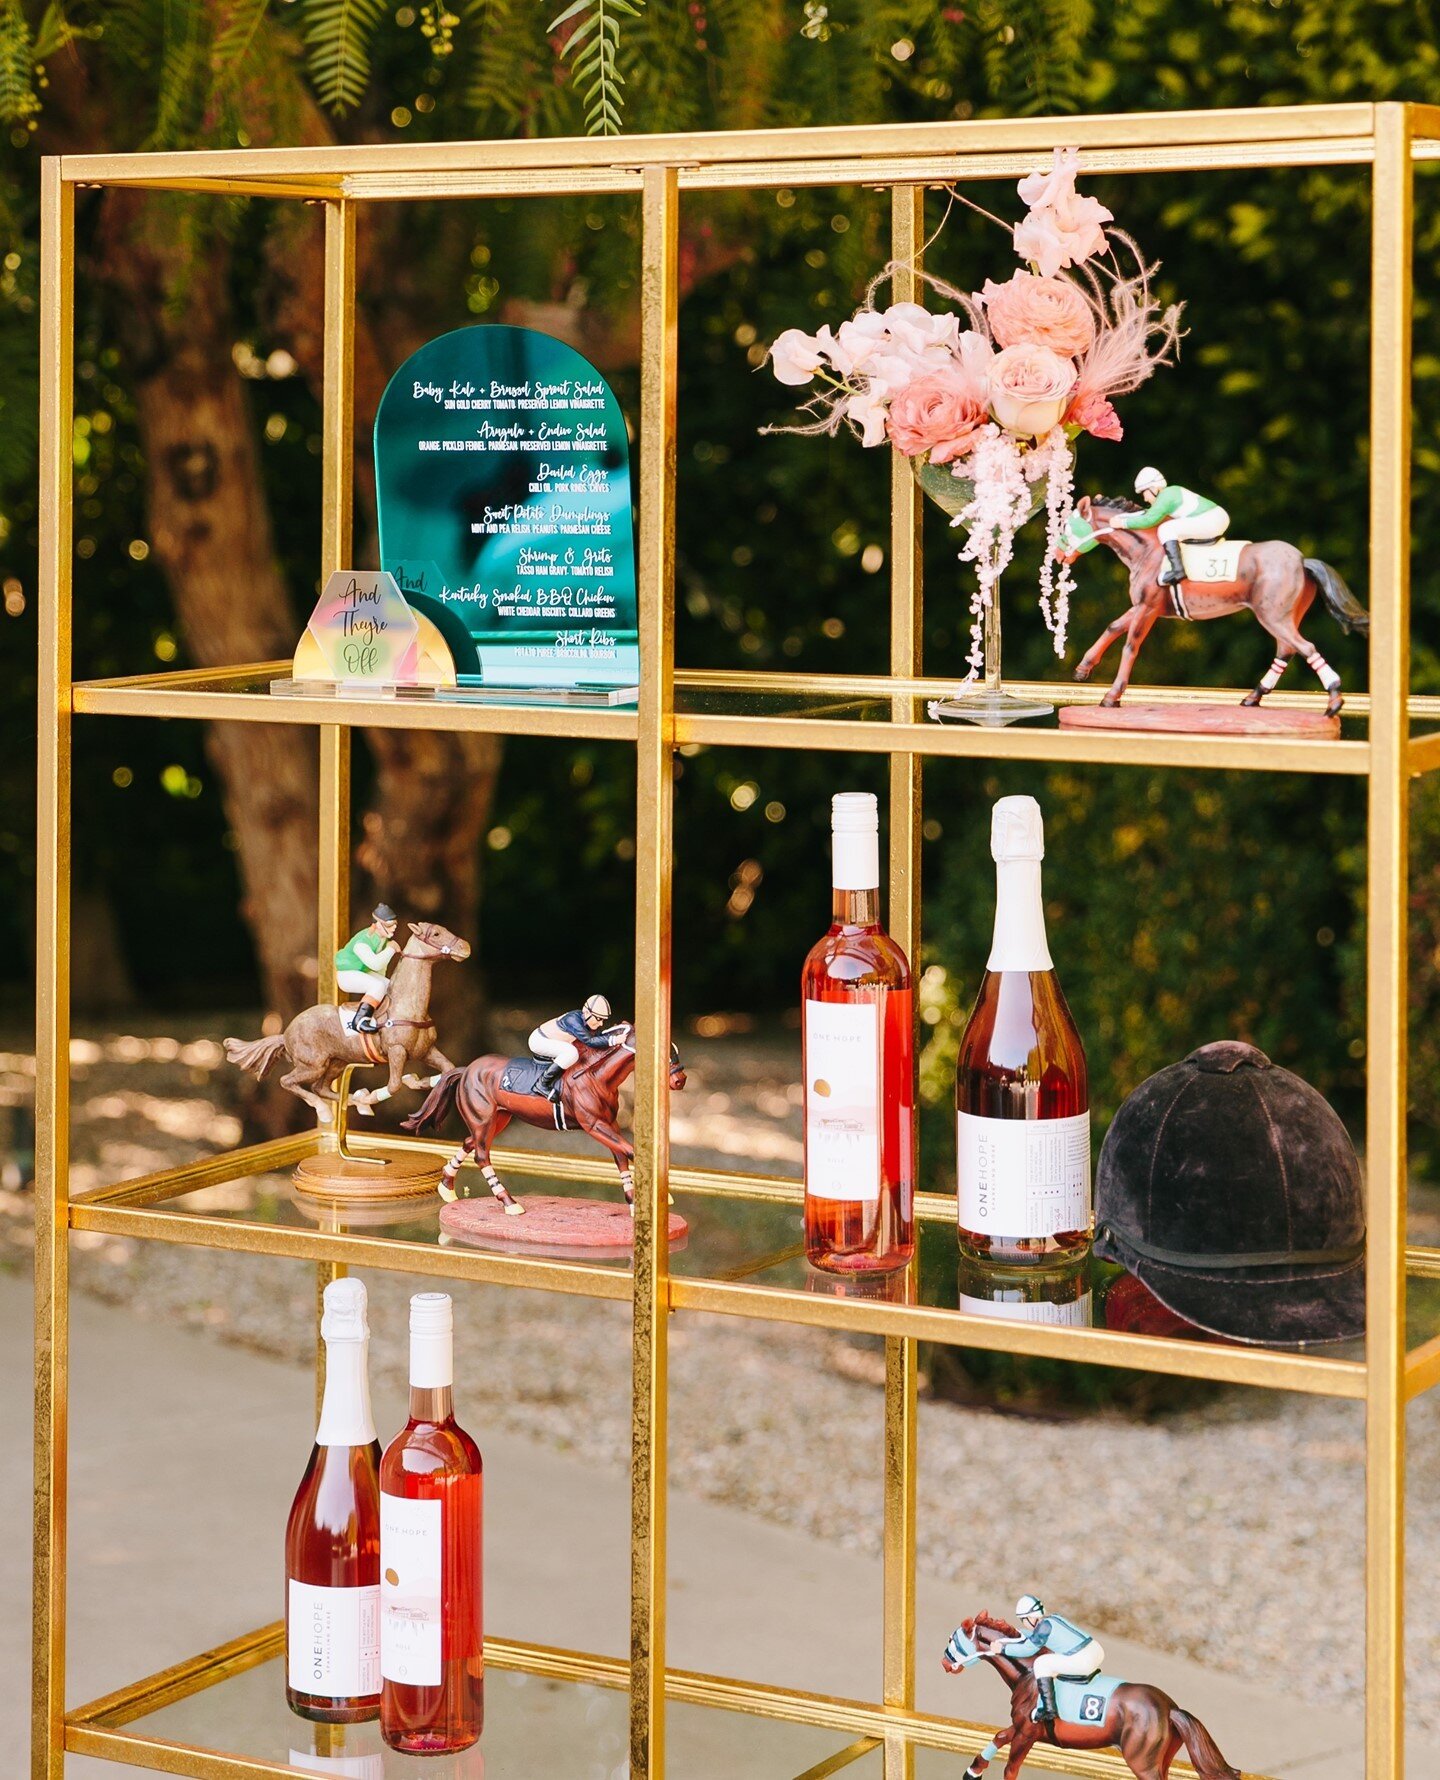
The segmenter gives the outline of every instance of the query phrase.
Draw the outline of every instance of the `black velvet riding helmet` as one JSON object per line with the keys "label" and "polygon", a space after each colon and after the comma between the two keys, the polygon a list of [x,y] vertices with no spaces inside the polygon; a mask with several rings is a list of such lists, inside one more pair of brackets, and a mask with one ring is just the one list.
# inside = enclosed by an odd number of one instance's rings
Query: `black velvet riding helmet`
{"label": "black velvet riding helmet", "polygon": [[1127,1267],[1170,1310],[1207,1331],[1241,1342],[1294,1346],[1351,1339],[1364,1334],[1364,1200],[1357,1157],[1343,1123],[1319,1092],[1248,1044],[1224,1041],[1205,1046],[1144,1081],[1119,1107],[1102,1147],[1096,1181],[1096,1255]]}

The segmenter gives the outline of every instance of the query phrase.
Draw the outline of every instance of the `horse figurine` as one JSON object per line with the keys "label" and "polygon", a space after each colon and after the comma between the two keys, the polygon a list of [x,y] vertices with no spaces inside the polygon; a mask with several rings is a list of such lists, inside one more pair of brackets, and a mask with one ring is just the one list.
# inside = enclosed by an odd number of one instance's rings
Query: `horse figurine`
{"label": "horse figurine", "polygon": [[[419,1110],[403,1122],[403,1129],[416,1134],[436,1129],[454,1107],[468,1130],[463,1144],[446,1163],[438,1186],[442,1197],[452,1202],[457,1196],[454,1183],[462,1164],[473,1156],[493,1194],[508,1215],[521,1215],[525,1208],[512,1197],[491,1162],[491,1146],[513,1117],[535,1127],[584,1130],[615,1157],[627,1203],[634,1209],[633,1146],[616,1125],[620,1088],[635,1069],[634,1025],[623,1020],[608,1029],[609,1047],[588,1051],[561,1075],[557,1102],[552,1103],[536,1086],[546,1064],[532,1059],[484,1055],[462,1068],[448,1068]],[[672,1091],[683,1090],[687,1078],[672,1044],[669,1080]]]}
{"label": "horse figurine", "polygon": [[966,1780],[977,1780],[1002,1748],[1009,1747],[1003,1780],[1015,1780],[1034,1746],[1042,1742],[1069,1749],[1117,1747],[1136,1780],[1165,1780],[1177,1755],[1184,1749],[1200,1780],[1241,1780],[1240,1770],[1230,1766],[1204,1725],[1155,1687],[1098,1676],[1081,1683],[1057,1682],[1057,1691],[1063,1714],[1067,1688],[1080,1695],[1075,1718],[1060,1716],[1045,1725],[1031,1719],[1040,1692],[1033,1672],[1035,1658],[1001,1653],[1001,1646],[1022,1636],[1010,1623],[982,1612],[962,1622],[951,1637],[941,1661],[947,1673],[957,1673],[979,1661],[989,1662],[1011,1689],[1011,1722],[966,1768]]}
{"label": "horse figurine", "polygon": [[436,1028],[428,1016],[433,967],[442,958],[462,962],[470,956],[470,945],[437,923],[410,924],[408,939],[395,965],[378,1032],[371,1034],[352,1031],[341,1007],[324,1002],[299,1013],[283,1032],[247,1042],[227,1037],[223,1047],[229,1061],[263,1080],[282,1051],[293,1065],[280,1084],[322,1113],[338,1099],[334,1086],[347,1066],[388,1066],[388,1082],[382,1089],[357,1091],[351,1103],[367,1117],[375,1104],[392,1096],[402,1086],[429,1086],[416,1072],[423,1071],[434,1079],[454,1067],[435,1044]]}
{"label": "horse figurine", "polygon": [[[1219,617],[1247,606],[1279,644],[1273,662],[1241,704],[1254,707],[1276,687],[1292,655],[1301,654],[1328,693],[1327,716],[1337,716],[1343,705],[1341,677],[1301,635],[1299,626],[1317,594],[1345,632],[1368,635],[1370,618],[1336,570],[1281,540],[1243,543],[1229,579],[1186,580],[1175,587],[1162,585],[1158,577],[1166,559],[1156,530],[1131,530],[1113,522],[1116,517],[1141,510],[1132,500],[1102,496],[1081,497],[1067,526],[1064,559],[1069,562],[1102,542],[1129,568],[1131,609],[1108,625],[1075,668],[1075,679],[1088,681],[1113,641],[1126,636],[1119,671],[1100,703],[1104,707],[1118,707],[1144,640],[1159,617],[1173,617],[1198,621]],[[1236,549],[1235,545],[1218,545],[1212,549]]]}

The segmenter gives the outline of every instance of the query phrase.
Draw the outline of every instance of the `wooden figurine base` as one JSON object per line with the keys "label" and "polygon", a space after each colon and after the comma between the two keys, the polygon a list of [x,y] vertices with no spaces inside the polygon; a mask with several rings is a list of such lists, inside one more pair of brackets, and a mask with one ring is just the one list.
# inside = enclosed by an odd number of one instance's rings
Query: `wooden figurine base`
{"label": "wooden figurine base", "polygon": [[402,1153],[373,1160],[344,1157],[336,1151],[323,1151],[303,1159],[293,1172],[296,1191],[315,1201],[358,1205],[420,1199],[436,1195],[442,1164],[422,1154]]}
{"label": "wooden figurine base", "polygon": [[[509,1214],[486,1189],[472,1197],[443,1205],[439,1214],[442,1232],[459,1240],[485,1247],[520,1247],[553,1255],[628,1253],[633,1246],[633,1216],[623,1200],[590,1200],[539,1194],[516,1196],[525,1207],[524,1216]],[[671,1250],[683,1246],[689,1231],[686,1218],[671,1210],[669,1217],[669,1237]]]}
{"label": "wooden figurine base", "polygon": [[1237,735],[1280,735],[1336,739],[1340,734],[1340,718],[1317,711],[1262,706],[1246,707],[1239,704],[1134,704],[1111,707],[1072,705],[1060,708],[1059,721],[1061,727],[1149,732]]}

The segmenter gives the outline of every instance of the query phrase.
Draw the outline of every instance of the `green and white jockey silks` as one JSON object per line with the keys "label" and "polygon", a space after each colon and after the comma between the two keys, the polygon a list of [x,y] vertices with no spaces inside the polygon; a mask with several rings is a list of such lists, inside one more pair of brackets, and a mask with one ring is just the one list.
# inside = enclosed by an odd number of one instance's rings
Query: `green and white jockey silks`
{"label": "green and white jockey silks", "polygon": [[1177,484],[1166,483],[1158,471],[1145,470],[1137,480],[1136,489],[1149,497],[1149,504],[1141,512],[1121,516],[1115,522],[1119,527],[1130,530],[1157,529],[1161,543],[1165,545],[1193,540],[1209,541],[1222,537],[1229,528],[1230,516],[1222,506],[1200,494]]}
{"label": "green and white jockey silks", "polygon": [[335,955],[338,987],[346,993],[372,999],[377,1004],[383,999],[389,988],[387,973],[393,959],[400,949],[395,940],[384,936],[372,925],[356,933]]}

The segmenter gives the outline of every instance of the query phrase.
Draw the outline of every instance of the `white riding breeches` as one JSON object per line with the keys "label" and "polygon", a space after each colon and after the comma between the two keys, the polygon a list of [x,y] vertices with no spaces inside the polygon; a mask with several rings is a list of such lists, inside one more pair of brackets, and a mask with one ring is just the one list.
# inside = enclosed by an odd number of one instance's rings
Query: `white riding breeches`
{"label": "white riding breeches", "polygon": [[1058,1678],[1085,1679],[1103,1667],[1104,1653],[1098,1641],[1092,1638],[1074,1652],[1066,1655],[1046,1650],[1035,1659],[1034,1672],[1037,1679],[1054,1679]]}
{"label": "white riding breeches", "polygon": [[378,974],[355,970],[341,970],[337,976],[338,987],[347,994],[374,999],[377,1003],[383,1000],[387,994],[390,986],[386,978]]}
{"label": "white riding breeches", "polygon": [[557,1037],[546,1034],[538,1027],[529,1034],[528,1044],[532,1055],[550,1059],[559,1064],[562,1069],[567,1069],[578,1061],[579,1051],[576,1044],[564,1036]]}
{"label": "white riding breeches", "polygon": [[1184,517],[1177,516],[1162,521],[1156,530],[1162,544],[1184,541],[1212,541],[1224,536],[1229,527],[1231,517],[1224,508],[1216,506],[1200,514]]}

